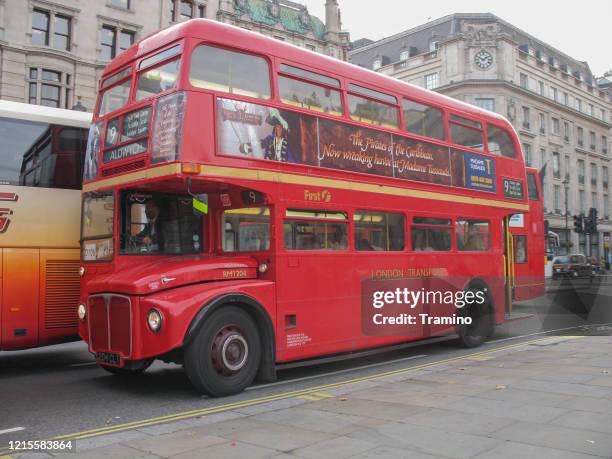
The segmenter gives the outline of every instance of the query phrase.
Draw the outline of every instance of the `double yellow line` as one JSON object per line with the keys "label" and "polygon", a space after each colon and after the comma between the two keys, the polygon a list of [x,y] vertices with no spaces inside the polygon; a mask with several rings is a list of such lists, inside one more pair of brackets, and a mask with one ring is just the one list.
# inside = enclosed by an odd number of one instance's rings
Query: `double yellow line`
{"label": "double yellow line", "polygon": [[[446,359],[402,369],[394,370],[334,383],[298,390],[225,404],[207,408],[189,411],[111,426],[103,427],[54,437],[50,440],[76,440],[89,438],[141,428],[169,422],[195,418],[269,402],[304,396],[353,384],[407,373],[451,362],[472,359],[479,356],[483,356],[532,344],[558,338],[549,336],[498,348]],[[1,455],[11,452],[7,450],[0,450],[0,459],[2,459]]]}

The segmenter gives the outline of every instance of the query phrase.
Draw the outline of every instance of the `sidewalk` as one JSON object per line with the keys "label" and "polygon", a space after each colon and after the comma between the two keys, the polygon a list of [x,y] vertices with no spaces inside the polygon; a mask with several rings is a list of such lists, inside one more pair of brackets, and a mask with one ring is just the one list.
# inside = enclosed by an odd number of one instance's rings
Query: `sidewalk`
{"label": "sidewalk", "polygon": [[612,457],[612,336],[592,336],[588,337],[553,337],[496,352],[474,352],[474,356],[358,382],[280,400],[212,414],[207,416],[77,441],[77,455],[57,454],[62,458],[76,457],[83,458],[258,458],[262,457],[399,458],[475,457],[482,458],[575,458]]}

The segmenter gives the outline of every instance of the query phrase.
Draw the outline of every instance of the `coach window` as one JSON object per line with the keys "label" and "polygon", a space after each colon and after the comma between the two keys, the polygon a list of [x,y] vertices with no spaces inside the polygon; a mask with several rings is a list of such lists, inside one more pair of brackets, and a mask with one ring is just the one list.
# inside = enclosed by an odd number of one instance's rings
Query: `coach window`
{"label": "coach window", "polygon": [[[340,82],[336,79],[313,72],[282,64],[280,68],[280,73],[278,79],[279,91],[281,99],[284,103],[319,112],[325,113],[336,116],[341,116],[343,111],[342,106],[341,97],[339,89],[332,89],[332,87],[340,88]],[[294,76],[315,81],[318,83],[299,80],[294,78]]]}
{"label": "coach window", "polygon": [[408,132],[427,137],[440,140],[445,140],[443,114],[440,109],[409,100],[403,100],[403,109],[405,128]]}
{"label": "coach window", "polygon": [[455,115],[450,115],[450,123],[451,135],[453,143],[479,150],[484,150],[482,124],[479,122]]}
{"label": "coach window", "polygon": [[414,217],[411,229],[412,251],[451,251],[452,226],[452,221],[449,219],[425,217]]}
{"label": "coach window", "polygon": [[487,251],[489,248],[489,234],[490,236],[489,222],[478,220],[465,220],[459,219],[456,223],[456,227],[457,249],[460,251]]}
{"label": "coach window", "polygon": [[361,211],[356,211],[354,215],[354,227],[355,247],[357,251],[403,251],[405,248],[405,239],[404,234],[405,230],[404,217],[402,214]]}
{"label": "coach window", "polygon": [[291,250],[346,250],[348,247],[348,216],[346,212],[326,211],[313,211],[307,210],[287,209],[284,224],[284,244],[286,249]]}
{"label": "coach window", "polygon": [[487,139],[489,152],[498,155],[514,158],[516,155],[513,141],[508,132],[504,129],[491,125],[487,125]]}
{"label": "coach window", "polygon": [[224,211],[222,221],[222,235],[223,233],[222,247],[224,252],[242,252],[261,251],[268,250],[270,246],[270,212],[268,207],[256,207],[254,208],[249,208],[229,209]]}
{"label": "coach window", "polygon": [[[360,86],[354,84],[350,84],[348,98],[349,108],[349,112],[351,119],[366,123],[384,127],[397,129],[399,126],[399,121],[396,97]],[[367,97],[361,97],[362,95]]]}
{"label": "coach window", "polygon": [[189,77],[191,85],[197,87],[263,99],[269,99],[271,94],[270,85],[270,75],[268,63],[264,58],[205,45],[200,45],[193,50]]}

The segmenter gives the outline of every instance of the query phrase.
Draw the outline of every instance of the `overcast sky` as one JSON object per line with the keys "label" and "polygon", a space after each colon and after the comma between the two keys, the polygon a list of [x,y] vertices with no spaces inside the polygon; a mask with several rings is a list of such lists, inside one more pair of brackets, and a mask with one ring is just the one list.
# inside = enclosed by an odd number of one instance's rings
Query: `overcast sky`
{"label": "overcast sky", "polygon": [[[595,76],[601,76],[605,72],[612,69],[612,31],[609,24],[612,19],[612,0],[573,1],[569,2],[526,0],[463,0],[459,1],[443,0],[412,1],[408,0],[339,0],[343,27],[350,32],[352,41],[361,38],[380,39],[447,15],[458,12],[471,13],[479,13],[490,12],[544,42],[580,61],[587,61]],[[324,0],[295,0],[308,6],[309,12],[323,20],[325,19]]]}

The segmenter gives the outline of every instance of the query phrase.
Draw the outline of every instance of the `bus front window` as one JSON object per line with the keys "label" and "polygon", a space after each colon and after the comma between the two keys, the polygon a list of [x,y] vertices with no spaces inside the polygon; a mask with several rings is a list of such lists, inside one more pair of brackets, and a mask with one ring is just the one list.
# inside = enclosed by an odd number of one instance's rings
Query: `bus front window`
{"label": "bus front window", "polygon": [[83,201],[81,241],[82,239],[82,257],[83,261],[110,261],[113,257],[113,237],[114,215],[114,195],[112,192],[100,193],[92,193],[84,194]]}
{"label": "bus front window", "polygon": [[201,214],[194,210],[191,196],[153,193],[127,192],[123,195],[121,212],[122,216],[121,245],[119,253],[129,255],[151,255],[200,253],[202,245],[202,223]]}

